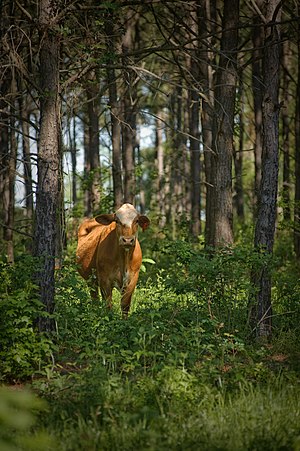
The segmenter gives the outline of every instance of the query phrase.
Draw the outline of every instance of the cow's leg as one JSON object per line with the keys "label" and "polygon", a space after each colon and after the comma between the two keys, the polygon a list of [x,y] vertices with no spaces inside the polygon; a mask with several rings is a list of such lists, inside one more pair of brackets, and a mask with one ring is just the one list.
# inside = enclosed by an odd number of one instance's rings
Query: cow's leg
{"label": "cow's leg", "polygon": [[121,307],[122,315],[124,319],[127,319],[130,308],[131,300],[132,296],[132,292],[130,293],[127,292],[123,294],[121,300]]}
{"label": "cow's leg", "polygon": [[138,279],[138,273],[134,275],[133,276],[128,284],[128,285],[122,287],[121,307],[122,315],[124,319],[127,319],[130,308],[131,301],[133,293],[135,289]]}
{"label": "cow's leg", "polygon": [[108,309],[111,310],[112,308],[112,289],[110,285],[102,285],[102,283],[100,289],[103,300],[105,301]]}
{"label": "cow's leg", "polygon": [[98,281],[96,273],[92,273],[92,274],[89,279],[90,293],[92,299],[95,300],[99,299],[99,292],[98,285]]}

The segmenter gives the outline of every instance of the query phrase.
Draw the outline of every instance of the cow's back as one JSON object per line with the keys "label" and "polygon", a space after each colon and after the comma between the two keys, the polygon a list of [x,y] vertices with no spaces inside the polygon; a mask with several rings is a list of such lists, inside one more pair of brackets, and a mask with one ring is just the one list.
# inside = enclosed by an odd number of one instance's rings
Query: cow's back
{"label": "cow's back", "polygon": [[78,267],[79,273],[86,279],[91,275],[93,268],[95,268],[96,251],[101,238],[104,226],[100,225],[95,219],[86,219],[79,228],[78,233],[78,243],[76,252],[76,256]]}

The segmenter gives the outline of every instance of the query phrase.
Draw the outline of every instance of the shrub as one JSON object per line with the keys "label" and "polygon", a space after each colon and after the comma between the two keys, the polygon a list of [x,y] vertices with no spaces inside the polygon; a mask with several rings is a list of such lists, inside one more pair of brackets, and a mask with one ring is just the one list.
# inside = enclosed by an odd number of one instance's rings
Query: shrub
{"label": "shrub", "polygon": [[35,322],[38,316],[42,314],[42,306],[36,295],[36,288],[32,281],[32,275],[34,266],[34,262],[29,258],[19,260],[15,265],[0,264],[0,340],[1,344],[0,353],[0,380],[20,380],[30,377],[36,372],[42,371],[45,366],[51,365],[52,359],[53,344],[50,339],[36,332],[35,327]]}

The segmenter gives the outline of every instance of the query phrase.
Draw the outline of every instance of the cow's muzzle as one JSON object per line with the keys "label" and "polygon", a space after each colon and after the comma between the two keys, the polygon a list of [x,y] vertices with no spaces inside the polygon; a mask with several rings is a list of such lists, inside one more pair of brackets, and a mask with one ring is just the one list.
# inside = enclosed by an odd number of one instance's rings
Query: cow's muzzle
{"label": "cow's muzzle", "polygon": [[119,243],[122,247],[129,248],[133,247],[135,245],[136,239],[134,236],[127,237],[123,236],[122,235],[119,239]]}

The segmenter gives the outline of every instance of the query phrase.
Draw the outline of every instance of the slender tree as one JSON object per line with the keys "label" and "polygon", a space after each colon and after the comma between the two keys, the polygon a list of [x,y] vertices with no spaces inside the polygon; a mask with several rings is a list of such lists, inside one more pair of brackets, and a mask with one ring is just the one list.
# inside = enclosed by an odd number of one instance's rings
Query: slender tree
{"label": "slender tree", "polygon": [[134,63],[130,55],[134,48],[137,35],[138,20],[139,18],[138,14],[129,9],[127,13],[126,21],[125,25],[126,29],[125,33],[122,39],[122,57],[125,70],[123,72],[123,79],[124,83],[122,96],[123,100],[122,141],[122,153],[124,189],[124,202],[134,203],[136,191],[135,168],[136,125],[137,91],[137,85],[138,79],[135,72],[131,67]]}
{"label": "slender tree", "polygon": [[47,314],[40,317],[38,321],[39,331],[49,331],[54,330],[55,324],[51,315],[54,309],[54,297],[55,287],[54,276],[57,229],[59,223],[58,216],[60,208],[59,200],[60,174],[61,163],[59,142],[60,132],[59,75],[59,63],[60,37],[55,26],[55,22],[57,11],[55,6],[51,0],[40,0],[38,23],[40,36],[40,131],[38,149],[38,181],[36,197],[35,232],[35,246],[34,253],[39,259],[39,268],[36,275],[41,300]]}
{"label": "slender tree", "polygon": [[[256,11],[254,11],[254,15],[252,33],[253,52],[252,67],[252,89],[253,93],[254,115],[255,132],[254,143],[254,163],[255,167],[254,192],[254,196],[253,203],[255,216],[256,214],[256,208],[259,202],[259,196],[261,180],[262,150],[262,95],[263,91],[262,68],[263,34],[263,26],[260,18]],[[256,4],[261,10],[264,0],[257,0]]]}
{"label": "slender tree", "polygon": [[236,66],[237,60],[238,34],[239,8],[239,0],[225,0],[223,10],[222,31],[220,55],[215,90],[215,98],[213,124],[213,141],[212,146],[213,150],[212,167],[213,195],[211,206],[213,210],[211,229],[211,240],[210,245],[215,246],[232,244],[233,240],[233,225],[232,182],[232,168],[234,125],[235,97],[236,92],[237,74]]}
{"label": "slender tree", "polygon": [[164,152],[163,135],[163,131],[164,125],[161,119],[163,117],[163,113],[164,112],[160,111],[157,116],[156,121],[156,125],[155,129],[156,133],[156,140],[155,144],[156,150],[157,179],[156,184],[157,194],[157,198],[156,203],[158,207],[159,226],[162,228],[166,225],[165,202],[165,171]]}
{"label": "slender tree", "polygon": [[112,12],[107,15],[105,23],[105,29],[107,50],[109,53],[110,59],[107,66],[107,77],[109,96],[108,104],[110,109],[111,127],[112,157],[112,167],[113,189],[115,209],[119,208],[123,201],[122,169],[122,164],[121,133],[121,104],[118,94],[118,87],[116,70],[114,65],[117,61],[118,51],[118,47],[120,47],[120,37],[118,37],[114,24],[115,18]]}
{"label": "slender tree", "polygon": [[[298,66],[298,75],[296,93],[296,99],[295,122],[295,196],[294,219],[294,248],[297,259],[300,259],[300,24],[298,21],[298,36],[297,40]],[[298,16],[300,9],[298,5]]]}
{"label": "slender tree", "polygon": [[14,219],[15,210],[14,206],[15,202],[15,182],[16,172],[17,150],[17,145],[15,131],[15,116],[16,94],[17,90],[15,74],[14,68],[12,71],[10,94],[10,112],[11,114],[9,120],[9,154],[8,156],[4,189],[4,202],[5,208],[4,213],[5,217],[4,238],[6,242],[7,254],[7,261],[10,263],[14,263],[14,246],[13,241]]}
{"label": "slender tree", "polygon": [[283,215],[285,220],[290,221],[291,219],[291,198],[290,194],[291,188],[290,171],[290,155],[291,117],[291,113],[292,97],[290,89],[290,80],[291,54],[290,43],[287,39],[282,46],[282,65],[283,69],[282,84],[282,94],[284,105],[281,111],[282,127],[283,140],[282,144],[283,158],[283,176],[282,180],[283,184],[282,190],[283,210]]}
{"label": "slender tree", "polygon": [[234,188],[235,193],[234,196],[234,203],[238,219],[242,222],[244,222],[245,216],[244,212],[243,179],[242,175],[243,169],[243,161],[244,139],[244,93],[243,76],[240,72],[239,80],[238,93],[239,106],[238,121],[239,128],[238,145],[234,146],[234,153],[233,151],[235,173]]}
{"label": "slender tree", "polygon": [[101,195],[101,181],[100,158],[99,126],[100,104],[100,100],[99,96],[100,86],[96,72],[92,71],[89,77],[86,88],[87,102],[87,116],[88,124],[87,122],[88,138],[87,142],[88,148],[89,167],[88,180],[88,187],[89,195],[88,197],[89,203],[86,207],[87,215],[93,214],[94,215],[99,211]]}
{"label": "slender tree", "polygon": [[212,38],[215,34],[216,18],[216,1],[201,0],[197,9],[199,26],[198,30],[199,34],[200,72],[200,84],[202,88],[202,97],[201,120],[202,137],[204,156],[205,186],[206,197],[205,202],[205,243],[208,244],[212,242],[213,206],[212,207],[213,195],[212,160],[212,135],[213,107],[214,103],[213,80],[214,55],[211,49],[214,43]]}
{"label": "slender tree", "polygon": [[[192,184],[191,189],[191,232],[194,239],[197,239],[201,232],[200,209],[201,211],[201,180],[200,149],[200,97],[199,92],[201,88],[199,85],[200,71],[199,63],[200,59],[200,54],[199,41],[197,38],[190,52],[190,73],[192,78],[189,90],[189,126],[190,144],[191,180]],[[199,37],[199,29],[201,26],[201,21],[197,12],[197,8],[199,7],[199,1],[195,2],[195,9],[191,15],[193,21],[191,26],[194,36]]]}
{"label": "slender tree", "polygon": [[272,254],[274,241],[277,205],[279,150],[279,113],[280,109],[278,100],[279,90],[280,44],[280,28],[278,23],[280,20],[281,0],[264,1],[261,17],[265,17],[264,30],[263,67],[263,81],[262,124],[263,129],[262,154],[262,174],[257,219],[255,230],[254,246],[257,252],[264,257],[261,265],[257,265],[253,270],[252,281],[255,291],[255,295],[251,307],[251,324],[258,338],[267,338],[271,333],[272,306],[271,301],[271,275],[268,258]]}

